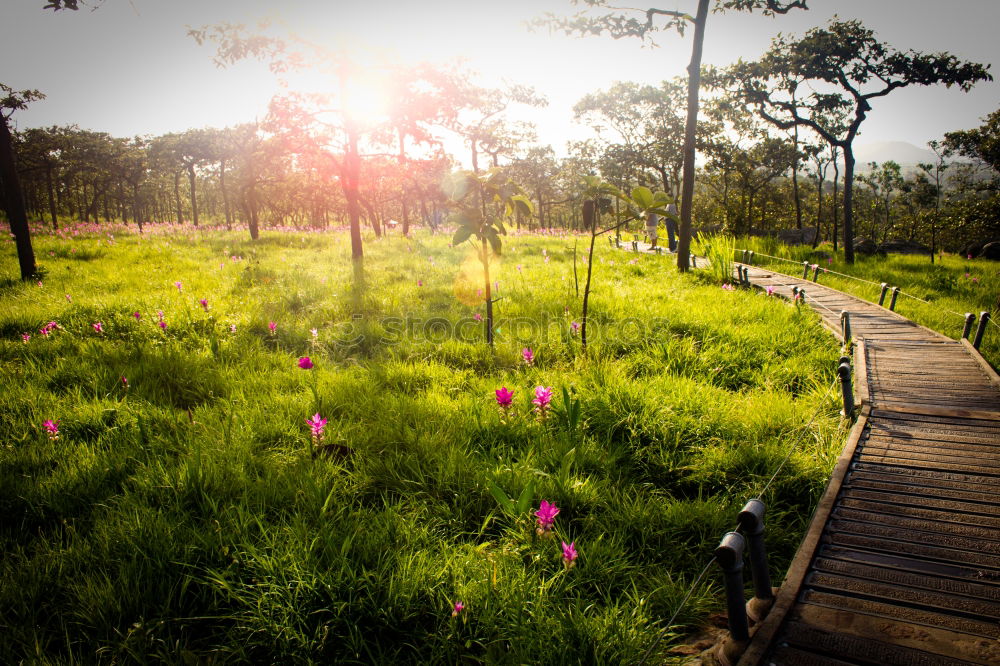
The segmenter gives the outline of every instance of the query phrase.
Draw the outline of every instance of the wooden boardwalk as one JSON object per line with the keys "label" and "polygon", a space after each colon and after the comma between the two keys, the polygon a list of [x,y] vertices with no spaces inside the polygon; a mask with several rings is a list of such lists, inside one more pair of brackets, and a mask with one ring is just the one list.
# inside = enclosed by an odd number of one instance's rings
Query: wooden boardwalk
{"label": "wooden boardwalk", "polygon": [[840,338],[840,312],[849,311],[855,347],[856,392],[861,402],[860,415],[772,609],[754,633],[739,665],[891,665],[1000,664],[1000,378],[967,342],[954,341],[876,305],[808,281],[757,268],[749,268],[750,283],[791,298],[792,286],[805,289],[805,299]]}

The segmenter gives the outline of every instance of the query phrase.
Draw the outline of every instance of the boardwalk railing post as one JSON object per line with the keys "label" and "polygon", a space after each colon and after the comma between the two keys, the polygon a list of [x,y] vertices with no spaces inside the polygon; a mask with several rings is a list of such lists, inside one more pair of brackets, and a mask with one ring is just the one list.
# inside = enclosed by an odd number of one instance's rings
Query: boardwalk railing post
{"label": "boardwalk railing post", "polygon": [[802,279],[807,280],[809,271],[810,265],[808,261],[804,261],[803,264],[803,269],[804,267]]}
{"label": "boardwalk railing post", "polygon": [[892,291],[892,295],[889,307],[890,311],[894,311],[900,291],[900,287],[893,287]]}
{"label": "boardwalk railing post", "polygon": [[845,345],[849,345],[852,339],[852,335],[850,319],[850,313],[846,311],[841,311],[842,334]]}
{"label": "boardwalk railing post", "polygon": [[968,339],[973,325],[975,321],[975,315],[972,313],[966,313],[964,326],[961,338]]}
{"label": "boardwalk railing post", "polygon": [[748,542],[751,571],[754,589],[754,598],[746,605],[750,620],[757,623],[764,619],[774,602],[774,594],[769,573],[764,538],[764,524],[765,504],[759,499],[754,498],[748,501],[738,516],[738,522]]}
{"label": "boardwalk railing post", "polygon": [[844,361],[842,356],[841,362],[837,370],[841,383],[842,390],[843,408],[842,414],[847,418],[851,418],[854,410],[854,399],[852,383],[852,370],[849,362]]}
{"label": "boardwalk railing post", "polygon": [[632,247],[633,251],[638,252],[638,241],[634,240],[632,242]]}
{"label": "boardwalk railing post", "polygon": [[753,265],[754,257],[755,252],[751,250],[749,253],[748,261],[746,263]]}
{"label": "boardwalk railing post", "polygon": [[818,282],[818,276],[820,271],[820,267],[818,264],[814,264],[813,267],[813,282]]}
{"label": "boardwalk railing post", "polygon": [[981,313],[979,322],[973,343],[974,348],[978,350],[980,346],[987,327],[990,315],[989,311],[982,311]]}
{"label": "boardwalk railing post", "polygon": [[885,297],[889,288],[888,284],[883,282],[881,286],[880,294],[878,304],[880,306],[884,306]]}
{"label": "boardwalk railing post", "polygon": [[736,663],[749,642],[749,628],[744,595],[743,566],[743,556],[745,545],[744,537],[736,532],[726,533],[713,553],[724,574],[730,640],[722,644],[717,655],[722,663],[727,665]]}
{"label": "boardwalk railing post", "polygon": [[742,252],[742,261],[743,263],[747,263],[748,259],[748,250],[744,249]]}
{"label": "boardwalk railing post", "polygon": [[798,293],[798,297],[799,301],[801,304],[805,304],[806,294],[805,290],[801,288],[799,288]]}
{"label": "boardwalk railing post", "polygon": [[693,253],[690,258],[691,268],[697,268],[696,259],[696,257]]}

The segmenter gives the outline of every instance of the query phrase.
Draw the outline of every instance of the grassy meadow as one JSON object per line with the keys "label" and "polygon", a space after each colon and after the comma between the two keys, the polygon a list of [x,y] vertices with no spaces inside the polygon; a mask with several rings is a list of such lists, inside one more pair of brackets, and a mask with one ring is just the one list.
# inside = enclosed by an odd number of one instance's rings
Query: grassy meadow
{"label": "grassy meadow", "polygon": [[[995,367],[1000,366],[1000,262],[983,259],[969,259],[949,253],[936,258],[933,267],[928,256],[891,254],[886,256],[856,256],[856,264],[844,264],[842,252],[833,253],[830,243],[823,243],[815,250],[808,246],[788,246],[767,238],[740,238],[735,240],[735,248],[755,250],[754,264],[766,266],[787,274],[801,277],[803,260],[820,266],[820,283],[877,303],[883,282],[901,289],[895,311],[923,325],[957,340],[962,334],[965,313],[970,312],[977,317],[969,338],[974,337],[981,311],[991,311],[991,317],[980,348],[981,353]],[[794,260],[798,265],[764,257],[760,254]],[[891,290],[884,303],[888,308]]]}
{"label": "grassy meadow", "polygon": [[[577,260],[581,294],[574,285],[573,237],[512,235],[493,274],[499,285],[495,352],[483,342],[478,264],[468,251],[421,230],[412,238],[367,239],[364,283],[354,282],[346,233],[269,233],[253,244],[241,233],[210,231],[141,236],[88,232],[35,235],[42,283],[0,283],[0,579],[0,663],[46,663],[634,663],[652,645],[740,509],[790,456],[765,495],[773,579],[780,582],[845,436],[833,383],[839,347],[812,312],[756,292],[723,290],[708,274],[678,274],[670,257],[630,255],[599,243],[594,269],[589,356],[584,359],[573,323],[579,320],[585,264]],[[714,570],[690,598],[652,660],[669,661],[670,646],[722,607],[720,575]],[[543,500],[559,507],[550,530],[540,529],[534,513]],[[531,401],[537,387],[552,387],[552,403],[541,416]],[[0,275],[17,275],[13,246],[4,245]],[[502,411],[494,392],[512,388],[512,405]],[[328,421],[317,436],[306,422],[316,414]],[[578,557],[568,561],[562,543],[573,544]]]}

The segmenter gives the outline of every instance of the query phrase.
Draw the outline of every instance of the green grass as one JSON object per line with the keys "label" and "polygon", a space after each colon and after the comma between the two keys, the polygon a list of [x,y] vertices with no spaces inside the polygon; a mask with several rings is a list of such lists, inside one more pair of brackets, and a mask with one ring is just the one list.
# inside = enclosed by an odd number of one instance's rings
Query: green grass
{"label": "green grass", "polygon": [[[965,313],[972,312],[977,318],[969,338],[974,337],[980,312],[990,310],[992,323],[988,324],[980,350],[983,355],[995,368],[1000,366],[1000,263],[984,259],[968,260],[957,255],[945,254],[931,266],[929,257],[916,255],[858,256],[854,265],[844,264],[842,252],[833,253],[830,244],[823,243],[814,251],[810,246],[786,246],[768,238],[740,238],[735,241],[736,248],[755,250],[755,265],[764,265],[784,273],[802,277],[802,261],[817,263],[823,268],[866,280],[862,281],[825,272],[820,273],[820,283],[877,303],[883,282],[901,289],[895,312],[957,340],[962,334]],[[761,253],[794,260],[798,265],[766,258]],[[884,304],[888,307],[891,296],[887,296]]]}
{"label": "green grass", "polygon": [[[595,259],[590,358],[583,359],[569,323],[579,316],[567,238],[511,237],[495,274],[500,284],[496,351],[485,346],[477,313],[476,261],[442,236],[367,242],[365,287],[353,288],[346,234],[272,234],[253,245],[238,234],[210,233],[155,237],[37,236],[36,249],[46,271],[42,286],[10,281],[0,287],[0,500],[2,662],[423,663],[634,663],[656,638],[746,499],[756,494],[790,451],[789,461],[768,491],[768,542],[775,580],[782,577],[845,436],[831,384],[839,348],[812,313],[748,291],[723,291],[708,275],[679,275],[667,257],[632,255],[601,246]],[[663,661],[671,642],[723,605],[716,572],[695,592],[653,659]],[[544,498],[560,506],[553,539],[537,536],[531,513]],[[317,412],[329,419],[324,440],[337,455],[313,457],[306,418]],[[529,399],[536,385],[555,387],[555,411],[544,423],[531,416]],[[494,497],[494,485],[513,498],[529,487],[530,511],[508,516]],[[501,385],[515,389],[513,414],[502,422],[493,395]],[[581,555],[572,569],[561,562],[559,540],[574,541]],[[581,405],[579,423],[563,416],[562,387]],[[10,245],[0,259],[1,274],[15,276],[16,262]],[[59,439],[49,440],[41,426],[46,419],[60,419]],[[50,320],[62,327],[46,339],[37,330]],[[520,358],[525,345],[537,355],[530,368]],[[308,372],[296,364],[306,354],[316,362]]]}

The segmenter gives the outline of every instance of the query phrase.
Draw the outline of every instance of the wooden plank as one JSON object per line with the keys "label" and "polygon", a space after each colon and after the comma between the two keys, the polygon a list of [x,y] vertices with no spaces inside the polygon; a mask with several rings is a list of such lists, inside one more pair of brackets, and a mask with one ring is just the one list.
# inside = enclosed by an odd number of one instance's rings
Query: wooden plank
{"label": "wooden plank", "polygon": [[962,338],[961,343],[966,350],[982,369],[987,376],[994,387],[1000,389],[1000,376],[997,372],[973,345],[969,340]]}
{"label": "wooden plank", "polygon": [[870,408],[863,405],[858,419],[851,431],[835,466],[829,482],[811,519],[809,527],[790,565],[772,608],[756,629],[749,645],[739,662],[739,666],[753,666],[763,657],[789,610],[793,607],[827,521],[833,509],[836,498],[868,421]]}
{"label": "wooden plank", "polygon": [[1000,408],[993,410],[966,409],[958,407],[945,407],[937,408],[926,405],[902,403],[887,405],[879,405],[878,408],[887,411],[923,414],[928,415],[949,416],[965,418],[975,418],[989,420],[1000,420]]}

